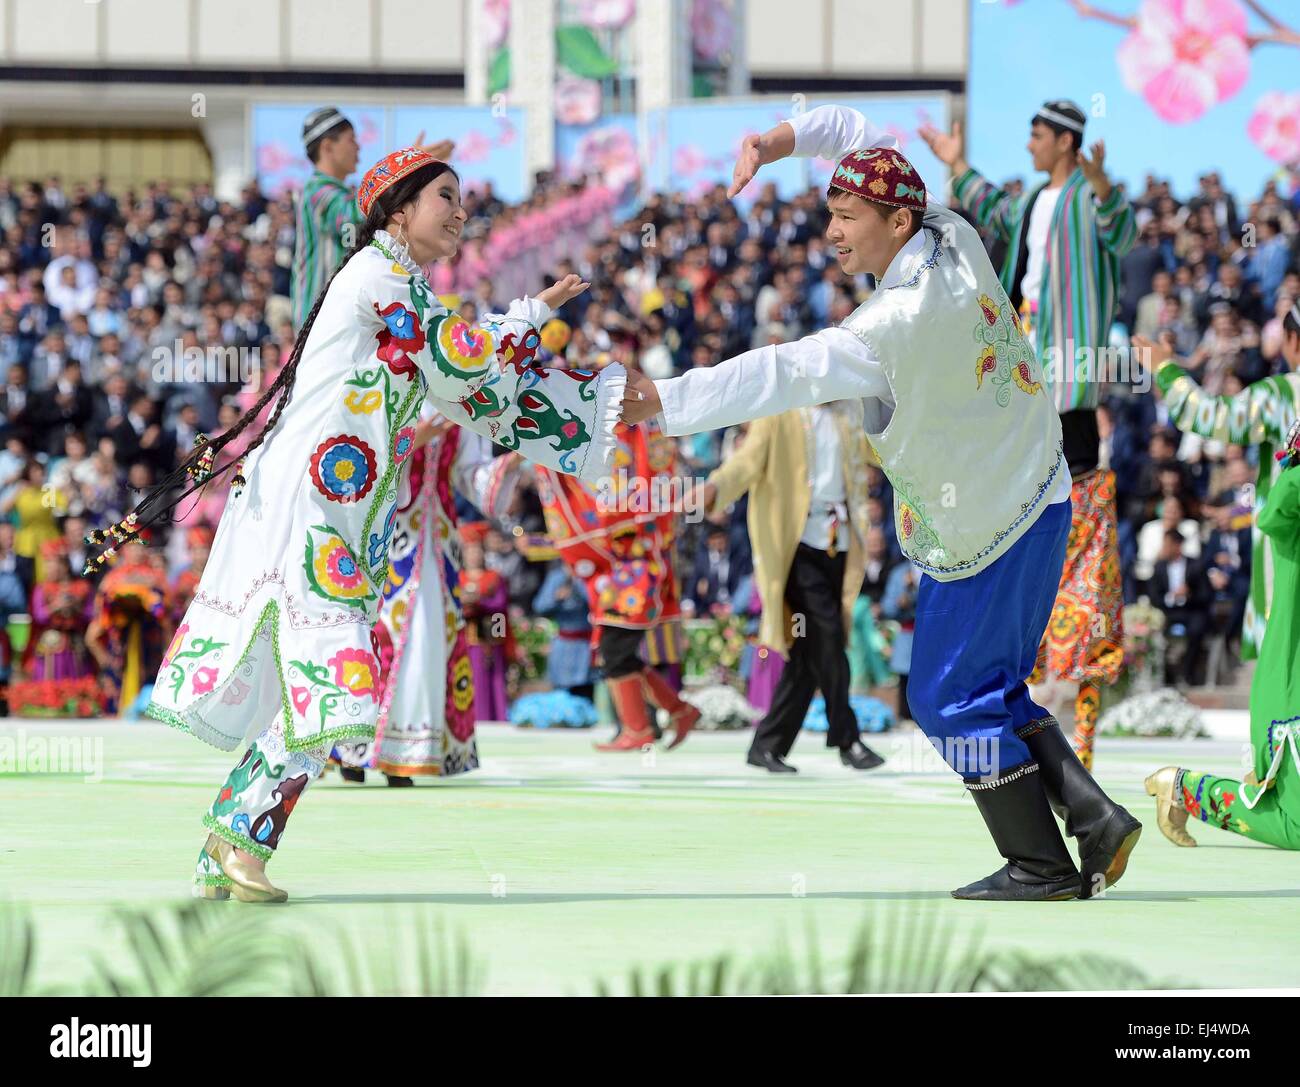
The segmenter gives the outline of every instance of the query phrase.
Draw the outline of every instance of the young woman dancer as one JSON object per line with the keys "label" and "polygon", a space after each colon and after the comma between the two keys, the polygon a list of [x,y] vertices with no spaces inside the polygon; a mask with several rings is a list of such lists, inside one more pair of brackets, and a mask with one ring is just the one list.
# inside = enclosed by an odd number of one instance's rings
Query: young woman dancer
{"label": "young woman dancer", "polygon": [[612,450],[626,380],[622,369],[550,372],[531,364],[540,328],[552,311],[588,286],[573,275],[473,327],[438,303],[420,267],[455,254],[465,219],[456,172],[415,147],[391,153],[367,173],[356,197],[364,219],[355,247],[318,296],[277,379],[239,423],[200,449],[107,534],[108,543],[130,539],[210,478],[222,446],[238,437],[272,398],[275,405],[265,427],[250,441],[198,591],[163,660],[148,713],[224,750],[246,749],[203,820],[209,834],[198,861],[199,894],[252,902],[284,901],[288,895],[268,882],[264,865],[279,845],[287,817],[337,741],[373,738],[379,711],[376,656],[370,639],[387,573],[398,500],[398,476],[422,401],[428,398],[448,417],[548,466],[595,482]]}

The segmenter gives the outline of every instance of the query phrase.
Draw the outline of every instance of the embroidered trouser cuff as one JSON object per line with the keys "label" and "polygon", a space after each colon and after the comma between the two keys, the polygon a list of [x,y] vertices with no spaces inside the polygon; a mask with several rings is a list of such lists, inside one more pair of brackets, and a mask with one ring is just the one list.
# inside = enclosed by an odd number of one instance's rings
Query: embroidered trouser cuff
{"label": "embroidered trouser cuff", "polygon": [[299,752],[287,752],[277,723],[264,730],[252,742],[223,785],[203,821],[208,830],[265,862],[277,847],[289,815],[307,786],[321,774],[330,746]]}

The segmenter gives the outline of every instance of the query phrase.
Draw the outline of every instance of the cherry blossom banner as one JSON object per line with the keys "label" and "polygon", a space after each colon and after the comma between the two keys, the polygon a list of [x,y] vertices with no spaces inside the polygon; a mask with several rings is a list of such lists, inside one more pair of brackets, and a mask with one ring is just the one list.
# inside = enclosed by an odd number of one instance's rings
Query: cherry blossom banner
{"label": "cherry blossom banner", "polygon": [[[467,189],[490,181],[499,197],[511,202],[521,201],[529,189],[523,150],[524,110],[469,106],[397,107],[340,103],[333,103],[353,123],[361,148],[357,174],[347,180],[352,184],[386,151],[413,142],[423,130],[427,142],[449,138],[457,143],[452,162]],[[255,171],[264,192],[274,196],[300,189],[312,171],[300,139],[303,118],[322,103],[316,102],[297,105],[260,105],[252,107],[250,128]]]}
{"label": "cherry blossom banner", "polygon": [[1139,192],[1148,173],[1169,178],[1178,192],[1194,192],[1198,176],[1214,170],[1239,197],[1255,197],[1270,178],[1283,181],[1283,193],[1300,180],[1300,172],[1288,180],[1288,166],[1300,171],[1300,5],[1292,0],[1095,0],[972,0],[967,152],[972,165],[995,181],[1033,174],[1025,146],[1032,116],[1044,99],[1072,98],[1089,118],[1084,140],[1105,139],[1107,172]]}

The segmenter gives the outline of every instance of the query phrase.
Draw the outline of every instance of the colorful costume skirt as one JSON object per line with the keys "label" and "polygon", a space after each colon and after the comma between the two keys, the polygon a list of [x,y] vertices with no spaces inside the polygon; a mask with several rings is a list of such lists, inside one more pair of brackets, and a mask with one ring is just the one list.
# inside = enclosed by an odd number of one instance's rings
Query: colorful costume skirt
{"label": "colorful costume skirt", "polygon": [[1064,566],[1054,607],[1041,644],[1032,683],[1042,682],[1048,675],[1079,683],[1110,685],[1116,680],[1123,662],[1122,591],[1117,542],[1115,472],[1100,469],[1072,484],[1072,521]]}

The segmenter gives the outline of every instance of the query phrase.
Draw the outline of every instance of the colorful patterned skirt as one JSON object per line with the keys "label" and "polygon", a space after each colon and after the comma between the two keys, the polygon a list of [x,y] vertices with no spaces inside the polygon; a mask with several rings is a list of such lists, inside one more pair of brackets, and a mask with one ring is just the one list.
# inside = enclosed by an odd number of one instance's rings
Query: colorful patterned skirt
{"label": "colorful patterned skirt", "polygon": [[1053,611],[1041,644],[1032,683],[1042,683],[1048,676],[1096,686],[1109,685],[1116,681],[1123,663],[1122,592],[1117,543],[1117,522],[1114,471],[1100,469],[1072,484],[1072,520],[1065,563]]}

